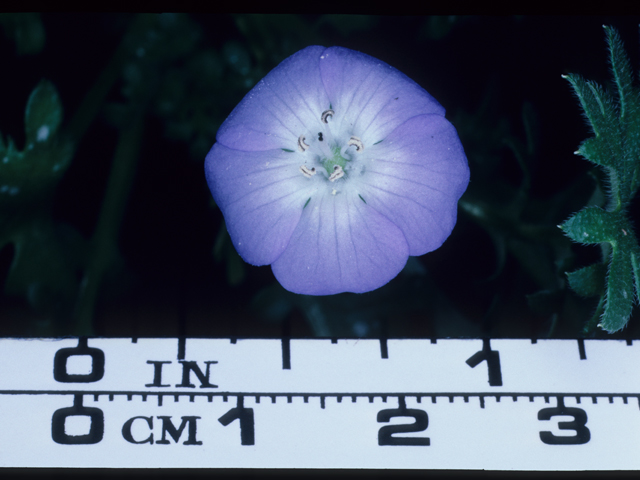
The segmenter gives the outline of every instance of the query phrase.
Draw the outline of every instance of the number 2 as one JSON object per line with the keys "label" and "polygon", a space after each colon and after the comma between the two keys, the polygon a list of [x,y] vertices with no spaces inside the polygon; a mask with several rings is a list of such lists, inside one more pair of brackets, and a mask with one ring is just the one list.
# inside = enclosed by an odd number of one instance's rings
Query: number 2
{"label": "number 2", "polygon": [[378,434],[378,445],[383,446],[395,445],[396,446],[430,446],[430,439],[427,437],[403,437],[393,436],[393,434],[400,433],[420,432],[426,430],[428,426],[428,416],[425,411],[417,409],[407,409],[404,397],[399,397],[399,408],[395,409],[386,409],[378,412],[377,419],[378,423],[387,422],[394,417],[411,417],[415,420],[414,423],[408,424],[391,425],[380,427]]}

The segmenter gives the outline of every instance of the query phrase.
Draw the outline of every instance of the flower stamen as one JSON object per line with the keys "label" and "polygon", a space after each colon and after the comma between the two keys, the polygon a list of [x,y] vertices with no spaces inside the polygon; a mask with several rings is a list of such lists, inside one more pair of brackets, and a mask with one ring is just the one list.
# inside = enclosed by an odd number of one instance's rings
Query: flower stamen
{"label": "flower stamen", "polygon": [[305,135],[300,135],[298,139],[298,146],[301,151],[304,152],[310,148],[310,147],[305,141]]}
{"label": "flower stamen", "polygon": [[344,171],[340,165],[334,165],[334,170],[332,174],[330,175],[329,180],[333,182],[343,177],[345,172]]}
{"label": "flower stamen", "polygon": [[328,123],[328,118],[333,116],[335,112],[331,109],[328,109],[323,112],[321,116],[321,119],[324,124]]}
{"label": "flower stamen", "polygon": [[305,177],[310,178],[317,173],[315,167],[313,167],[310,169],[304,165],[303,165],[299,168],[301,172]]}
{"label": "flower stamen", "polygon": [[356,152],[360,153],[363,151],[364,147],[363,143],[358,137],[352,136],[351,137],[348,143],[349,146],[355,146],[356,150]]}

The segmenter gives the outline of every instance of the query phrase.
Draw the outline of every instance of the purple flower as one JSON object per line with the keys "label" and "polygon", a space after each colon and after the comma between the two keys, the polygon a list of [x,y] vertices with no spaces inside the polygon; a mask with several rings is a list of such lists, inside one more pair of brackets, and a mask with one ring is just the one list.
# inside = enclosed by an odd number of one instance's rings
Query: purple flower
{"label": "purple flower", "polygon": [[421,87],[385,62],[346,48],[310,46],[285,59],[248,93],[218,130],[216,142],[205,159],[206,178],[214,198],[223,213],[232,242],[243,260],[254,265],[270,265],[278,281],[291,292],[313,295],[371,291],[386,284],[402,270],[409,256],[419,256],[438,248],[450,234],[456,222],[457,202],[469,183],[468,163],[455,129],[444,117],[444,108]]}

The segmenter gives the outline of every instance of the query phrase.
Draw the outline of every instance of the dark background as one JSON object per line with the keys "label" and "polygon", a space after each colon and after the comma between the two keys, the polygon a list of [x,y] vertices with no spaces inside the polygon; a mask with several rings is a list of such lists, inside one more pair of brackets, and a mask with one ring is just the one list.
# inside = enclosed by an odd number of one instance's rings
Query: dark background
{"label": "dark background", "polygon": [[[478,337],[577,337],[594,310],[598,299],[581,299],[567,287],[564,273],[599,260],[599,248],[573,245],[553,228],[587,203],[601,175],[573,152],[591,134],[568,82],[560,75],[575,72],[606,86],[610,80],[603,23],[619,30],[635,71],[639,71],[638,17],[598,17],[464,16],[438,17],[294,15],[179,15],[160,28],[156,19],[147,20],[149,27],[130,42],[100,109],[79,142],[70,166],[47,201],[53,223],[71,234],[60,236],[63,247],[76,253],[86,250],[98,220],[118,139],[131,105],[143,108],[144,128],[135,173],[118,234],[118,255],[102,277],[95,302],[91,334],[102,336],[253,336]],[[471,184],[463,199],[468,206],[487,206],[487,221],[482,221],[461,208],[454,232],[440,249],[412,261],[410,268],[377,292],[308,298],[283,291],[267,267],[252,267],[240,261],[221,229],[222,216],[211,200],[203,173],[204,156],[215,140],[215,130],[251,87],[285,57],[311,44],[338,45],[364,52],[397,68],[429,91],[447,110],[447,118],[457,127],[471,167]],[[57,87],[64,109],[63,132],[136,20],[133,14],[43,14],[28,21],[40,23],[44,37],[40,50],[21,54],[7,27],[0,43],[2,70],[0,97],[0,133],[13,138],[20,150],[24,147],[24,109],[29,95],[43,77]],[[52,285],[46,301],[35,300],[28,289],[0,296],[0,336],[56,336],[85,334],[73,318],[79,291],[91,252],[71,262],[78,289],[60,294]],[[9,279],[17,245],[7,242],[0,251],[1,283]],[[141,61],[134,54],[152,30],[160,40]],[[542,238],[522,237],[518,229],[529,224],[553,232]],[[627,328],[613,338],[638,338],[638,320],[633,318]],[[514,151],[528,149],[522,170]],[[523,206],[516,215],[510,210],[519,194]]]}
{"label": "dark background", "polygon": [[[67,289],[43,279],[48,265],[34,263],[31,284],[0,297],[0,336],[58,336],[87,334],[75,319],[78,296],[91,256],[89,244],[98,222],[117,143],[131,105],[143,109],[144,129],[132,186],[117,235],[118,256],[103,275],[93,307],[91,334],[102,336],[290,336],[501,337],[577,337],[594,310],[597,300],[580,298],[566,287],[564,273],[599,260],[599,248],[572,245],[557,232],[543,238],[522,237],[518,229],[531,224],[550,230],[587,203],[600,177],[590,164],[572,153],[590,133],[571,88],[561,75],[574,72],[605,85],[610,81],[603,23],[618,28],[636,72],[639,68],[638,17],[602,17],[462,16],[441,17],[183,15],[161,29],[153,20],[124,48],[108,92],[78,145],[71,164],[53,191],[36,210],[53,223],[60,248],[43,252],[47,258],[57,255],[76,283]],[[463,201],[469,206],[486,207],[486,222],[461,209],[455,231],[440,249],[412,261],[412,268],[375,293],[316,298],[288,294],[277,284],[269,267],[251,267],[238,260],[222,230],[222,215],[212,203],[203,173],[204,156],[215,140],[215,130],[252,86],[287,56],[311,44],[338,45],[358,50],[387,62],[420,84],[442,103],[459,132],[471,167],[471,183]],[[132,14],[45,14],[16,20],[3,15],[6,36],[0,36],[0,132],[24,148],[24,108],[30,93],[44,77],[57,87],[64,109],[63,134],[102,72],[106,71],[137,16]],[[60,478],[111,477],[133,472],[103,471],[11,470],[6,475]],[[18,246],[13,241],[0,244],[0,287],[8,286]],[[152,31],[159,37],[154,57],[145,63],[134,54]],[[532,133],[532,151],[525,156],[526,171],[519,166],[513,147],[526,151],[528,130]],[[633,317],[628,327],[613,338],[639,338],[638,319]],[[185,477],[184,471],[135,472],[137,477]],[[19,216],[0,197],[0,218]],[[459,477],[461,472],[435,472],[435,478]],[[519,197],[523,206],[517,216],[509,209]],[[600,473],[555,475],[593,479]],[[296,479],[300,472],[278,472],[274,476]],[[193,471],[190,477],[211,476],[211,471]],[[230,471],[224,478],[253,475]],[[424,472],[402,472],[405,477],[423,476]],[[525,128],[523,111],[527,112],[530,129]],[[327,472],[305,472],[310,476],[325,476]],[[343,476],[360,472],[331,472]]]}

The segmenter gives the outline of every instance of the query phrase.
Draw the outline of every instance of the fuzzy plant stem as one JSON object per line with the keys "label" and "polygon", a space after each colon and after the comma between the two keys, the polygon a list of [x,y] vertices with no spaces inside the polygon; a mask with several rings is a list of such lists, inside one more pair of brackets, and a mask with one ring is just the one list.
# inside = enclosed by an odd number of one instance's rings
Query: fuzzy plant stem
{"label": "fuzzy plant stem", "polygon": [[98,291],[103,275],[116,255],[119,230],[135,174],[139,153],[143,128],[144,112],[141,110],[135,114],[129,126],[121,130],[106,190],[97,225],[91,241],[90,257],[80,289],[76,306],[74,331],[75,335],[94,335],[93,321],[95,304]]}

